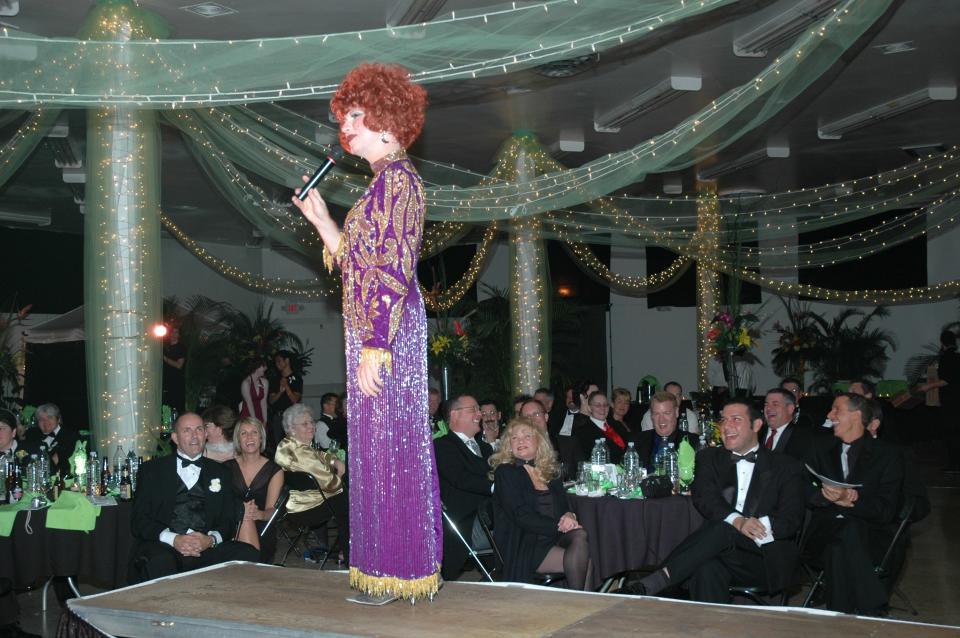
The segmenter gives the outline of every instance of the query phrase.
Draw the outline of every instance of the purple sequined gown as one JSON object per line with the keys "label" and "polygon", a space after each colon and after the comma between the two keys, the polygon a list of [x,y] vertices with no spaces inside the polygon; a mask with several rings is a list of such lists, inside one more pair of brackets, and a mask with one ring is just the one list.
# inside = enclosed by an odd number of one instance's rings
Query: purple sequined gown
{"label": "purple sequined gown", "polygon": [[[421,244],[425,212],[422,181],[406,155],[396,154],[373,164],[375,178],[346,218],[335,262],[342,269],[344,330],[346,346],[349,491],[351,532],[350,583],[353,588],[376,595],[387,593],[406,598],[429,596],[437,591],[442,547],[442,528],[439,494],[428,407],[427,348],[426,316],[416,273]],[[383,390],[375,397],[365,397],[359,389],[356,370],[362,351],[372,350],[392,358],[392,371],[383,377]]]}

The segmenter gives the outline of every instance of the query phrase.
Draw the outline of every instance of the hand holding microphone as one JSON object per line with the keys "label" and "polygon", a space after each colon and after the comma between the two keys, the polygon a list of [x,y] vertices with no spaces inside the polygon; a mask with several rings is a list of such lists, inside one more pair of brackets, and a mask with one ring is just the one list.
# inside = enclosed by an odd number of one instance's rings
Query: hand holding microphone
{"label": "hand holding microphone", "polygon": [[319,230],[323,226],[332,222],[325,203],[316,190],[315,187],[341,158],[345,153],[342,148],[336,146],[310,179],[303,175],[304,187],[298,190],[292,200],[294,204],[301,212],[307,220]]}
{"label": "hand holding microphone", "polygon": [[318,168],[297,195],[297,197],[301,202],[307,199],[308,195],[333,167],[344,156],[345,152],[341,147],[334,147],[326,158],[325,162]]}

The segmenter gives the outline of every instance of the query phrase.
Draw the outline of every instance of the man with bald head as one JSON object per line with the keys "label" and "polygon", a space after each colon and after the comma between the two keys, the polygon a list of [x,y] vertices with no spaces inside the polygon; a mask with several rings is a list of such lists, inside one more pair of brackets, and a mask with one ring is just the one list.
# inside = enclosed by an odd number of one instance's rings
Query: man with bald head
{"label": "man with bald head", "polygon": [[137,542],[131,554],[130,581],[134,583],[234,560],[258,561],[260,552],[249,544],[234,540],[243,510],[242,502],[232,488],[232,474],[223,465],[202,456],[206,437],[203,419],[195,413],[186,413],[177,418],[171,438],[177,448],[176,454],[154,459],[143,464],[139,473],[138,487],[131,517],[131,531]]}

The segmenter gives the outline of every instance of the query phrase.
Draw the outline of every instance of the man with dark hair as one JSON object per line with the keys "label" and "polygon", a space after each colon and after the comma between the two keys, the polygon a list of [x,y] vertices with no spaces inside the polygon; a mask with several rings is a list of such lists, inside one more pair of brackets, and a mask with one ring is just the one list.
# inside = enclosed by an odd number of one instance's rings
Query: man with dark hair
{"label": "man with dark hair", "polygon": [[499,446],[499,439],[502,429],[502,415],[494,399],[482,399],[479,403],[482,429],[479,435],[486,442],[496,451]]}
{"label": "man with dark hair", "polygon": [[947,460],[945,471],[953,473],[960,472],[960,421],[958,421],[958,408],[960,408],[960,355],[957,348],[957,334],[950,330],[943,330],[940,335],[940,353],[938,359],[938,379],[918,386],[919,391],[925,392],[935,389],[939,390],[941,425],[944,436]]}
{"label": "man with dark hair", "polygon": [[801,413],[800,405],[801,399],[806,395],[802,388],[802,384],[801,380],[794,377],[785,377],[780,382],[779,387],[788,391],[794,396],[796,408],[793,415],[793,424],[801,428],[810,428],[816,433],[822,433],[819,428],[813,429],[813,422],[807,414]]}
{"label": "man with dark hair", "polygon": [[[885,425],[884,437],[888,439],[895,439],[899,438],[896,426],[895,407],[888,401],[876,396],[876,384],[864,378],[858,378],[851,381],[848,387],[848,392],[864,397],[868,400],[864,417],[864,424],[868,426],[871,420],[871,414],[875,411],[876,403],[882,411],[880,418]],[[892,440],[887,442],[897,442]]]}
{"label": "man with dark hair", "polygon": [[828,417],[833,424],[834,440],[819,439],[808,462],[817,474],[854,487],[824,485],[808,501],[813,511],[804,539],[803,557],[806,562],[825,570],[825,594],[828,609],[874,616],[882,613],[888,597],[874,570],[891,538],[893,523],[901,503],[904,474],[902,455],[893,447],[868,435],[866,427],[870,414],[868,399],[854,393],[845,393],[836,397]]}
{"label": "man with dark hair", "polygon": [[770,592],[780,591],[789,585],[796,565],[797,549],[795,539],[804,518],[804,473],[802,464],[790,457],[773,452],[759,445],[757,435],[762,425],[759,411],[749,401],[729,400],[722,409],[720,425],[723,447],[705,448],[697,455],[697,470],[693,485],[693,503],[706,520],[702,527],[683,540],[671,553],[661,568],[629,587],[634,592],[653,596],[667,587],[687,582],[692,600],[728,604],[730,585],[759,586]]}
{"label": "man with dark hair", "polygon": [[[321,400],[321,414],[318,419],[317,428],[315,439],[325,448],[329,447],[330,442],[335,440],[343,450],[347,450],[347,428],[345,420],[338,415],[339,396],[335,393],[330,392],[322,395]],[[325,438],[327,445],[323,445]]]}
{"label": "man with dark hair", "polygon": [[514,407],[513,416],[520,416],[520,410],[524,403],[525,403],[533,398],[530,394],[523,394],[517,395],[514,399]]}
{"label": "man with dark hair", "polygon": [[529,419],[537,427],[547,434],[547,423],[548,413],[546,408],[540,400],[532,398],[522,402],[518,415]]}
{"label": "man with dark hair", "polygon": [[553,393],[549,388],[541,387],[536,390],[533,395],[533,398],[539,401],[543,406],[547,415],[549,415],[553,408],[554,402],[554,397]]}
{"label": "man with dark hair", "polygon": [[186,413],[177,418],[171,438],[177,448],[176,454],[148,461],[140,469],[138,489],[131,516],[131,531],[137,543],[132,552],[130,579],[134,583],[233,560],[259,561],[259,551],[250,545],[233,540],[243,509],[239,496],[232,488],[232,474],[225,466],[202,456],[205,439],[204,422],[198,414]]}
{"label": "man with dark hair", "polygon": [[[490,468],[487,462],[493,449],[486,443],[475,439],[481,428],[480,406],[472,396],[463,395],[451,400],[448,417],[449,433],[434,440],[441,498],[448,513],[464,536],[470,539],[479,508],[485,505],[492,493],[493,483],[489,476]],[[461,574],[467,556],[467,551],[452,532],[444,524],[442,577],[447,580],[453,580]]]}
{"label": "man with dark hair", "polygon": [[794,395],[788,390],[781,388],[773,388],[766,393],[764,407],[765,427],[761,430],[759,439],[765,448],[788,455],[803,462],[809,453],[813,442],[813,434],[810,428],[800,428],[793,423],[793,419],[796,408],[796,401]]}

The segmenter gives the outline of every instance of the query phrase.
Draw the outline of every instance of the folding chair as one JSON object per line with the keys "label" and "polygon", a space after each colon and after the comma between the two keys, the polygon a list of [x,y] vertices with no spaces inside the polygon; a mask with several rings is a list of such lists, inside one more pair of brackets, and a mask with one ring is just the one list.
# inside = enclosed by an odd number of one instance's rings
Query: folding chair
{"label": "folding chair", "polygon": [[[311,474],[307,472],[284,470],[285,490],[289,495],[289,491],[317,491],[321,496],[321,503],[318,507],[328,509],[328,515],[324,521],[329,521],[335,517],[333,510],[322,491],[316,478]],[[280,532],[290,544],[279,564],[284,565],[290,553],[311,528],[302,524],[297,524],[292,539],[284,527],[279,528]],[[321,570],[324,566],[332,552],[339,550],[342,540],[338,534],[336,541],[326,551],[320,566]],[[296,523],[296,513],[292,513],[284,508],[284,513],[279,517],[278,524],[283,522]],[[292,520],[287,520],[292,516]]]}
{"label": "folding chair", "polygon": [[[445,523],[467,550],[469,555],[476,564],[486,579],[490,582],[495,582],[490,570],[487,569],[480,557],[482,556],[498,558],[502,564],[502,557],[499,556],[499,550],[495,548],[495,544],[487,526],[481,521],[479,524],[484,531],[483,532],[487,537],[490,547],[485,547],[475,548],[472,543],[465,538],[448,512],[446,506],[441,503],[442,511],[442,516]],[[480,521],[480,513],[479,510],[477,520]]]}
{"label": "folding chair", "polygon": [[[916,504],[916,499],[912,497],[907,499],[898,517],[899,521],[898,526],[881,560],[873,569],[879,578],[895,578],[897,574],[891,572],[891,561],[895,551],[901,542],[906,542],[906,533],[910,524]],[[802,606],[808,608],[816,591],[824,583],[825,570],[821,569],[814,575],[812,584]],[[891,595],[897,595],[906,605],[908,611],[915,616],[919,613],[904,592],[894,582],[890,591]]]}

